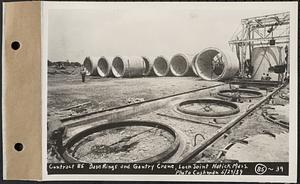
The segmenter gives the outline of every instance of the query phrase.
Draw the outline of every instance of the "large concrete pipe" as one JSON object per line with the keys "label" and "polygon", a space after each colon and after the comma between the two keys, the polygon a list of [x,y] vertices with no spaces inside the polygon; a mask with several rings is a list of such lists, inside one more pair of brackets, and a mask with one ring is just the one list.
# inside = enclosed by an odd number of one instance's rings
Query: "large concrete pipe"
{"label": "large concrete pipe", "polygon": [[258,47],[254,48],[251,57],[251,63],[253,67],[252,79],[259,80],[261,80],[263,73],[267,74],[268,73],[271,78],[271,80],[278,80],[278,74],[269,71],[270,66],[285,64],[283,59],[282,58],[282,47],[274,46],[269,46],[267,47]]}
{"label": "large concrete pipe", "polygon": [[224,52],[217,48],[210,47],[203,50],[198,54],[195,63],[195,67],[197,71],[197,72],[202,79],[209,80],[220,80],[229,79],[231,78],[238,72],[239,68],[239,63],[235,55],[229,51]]}
{"label": "large concrete pipe", "polygon": [[134,77],[143,76],[143,74],[145,70],[145,63],[142,57],[128,57],[118,56],[114,58],[112,64],[112,72],[114,76],[118,78],[121,77]]}
{"label": "large concrete pipe", "polygon": [[200,77],[198,73],[197,72],[195,65],[195,62],[197,57],[199,53],[197,54],[195,54],[192,60],[192,67],[193,73],[199,77]]}
{"label": "large concrete pipe", "polygon": [[171,73],[170,70],[169,61],[168,57],[161,56],[157,56],[154,61],[153,68],[153,70],[156,76],[160,77],[169,75]]}
{"label": "large concrete pipe", "polygon": [[154,57],[148,56],[142,56],[143,59],[145,64],[145,70],[143,74],[145,76],[149,76],[154,75],[153,66],[154,61]]}
{"label": "large concrete pipe", "polygon": [[98,57],[86,57],[83,63],[83,65],[86,69],[87,70],[87,74],[85,75],[92,75],[90,76],[98,75],[97,68]]}
{"label": "large concrete pipe", "polygon": [[97,67],[97,71],[100,76],[103,77],[109,77],[113,75],[112,72],[112,62],[113,58],[111,57],[106,57],[102,56],[98,61]]}
{"label": "large concrete pipe", "polygon": [[170,69],[173,75],[175,76],[179,76],[194,75],[198,73],[194,73],[192,67],[193,60],[195,60],[195,56],[191,55],[183,54],[177,54],[173,56],[170,61]]}

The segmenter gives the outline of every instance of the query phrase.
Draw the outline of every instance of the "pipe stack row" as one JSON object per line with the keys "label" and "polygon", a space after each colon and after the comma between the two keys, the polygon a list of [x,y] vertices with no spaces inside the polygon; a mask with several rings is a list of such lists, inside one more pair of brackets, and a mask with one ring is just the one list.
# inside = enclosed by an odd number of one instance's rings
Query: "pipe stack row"
{"label": "pipe stack row", "polygon": [[[221,80],[233,77],[239,69],[239,63],[236,57],[230,52],[224,52],[216,48],[209,47],[194,55],[184,54],[176,54],[172,57],[159,56],[155,57],[136,56],[126,57],[128,56],[105,57],[106,56],[98,57],[86,57],[82,65],[88,70],[87,75],[98,75],[102,77],[114,77],[118,78],[127,77],[132,77],[155,76],[159,77],[168,76],[197,76],[205,80]],[[214,68],[220,64],[218,71]]]}

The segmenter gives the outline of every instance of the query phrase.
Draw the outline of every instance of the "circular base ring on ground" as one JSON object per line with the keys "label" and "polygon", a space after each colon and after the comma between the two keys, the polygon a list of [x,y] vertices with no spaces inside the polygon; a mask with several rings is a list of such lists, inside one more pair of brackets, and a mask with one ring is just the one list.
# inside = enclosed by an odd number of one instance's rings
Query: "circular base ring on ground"
{"label": "circular base ring on ground", "polygon": [[[240,111],[239,107],[235,104],[234,103],[216,99],[198,99],[196,100],[190,100],[184,101],[178,104],[177,106],[177,110],[183,113],[193,115],[209,117],[218,117],[227,116],[239,113]],[[229,108],[229,110],[221,111],[217,112],[199,111],[191,110],[184,108],[185,105],[192,104],[212,104]]]}
{"label": "circular base ring on ground", "polygon": [[178,135],[176,131],[171,127],[167,125],[157,122],[149,121],[127,120],[129,121],[124,121],[108,123],[99,125],[98,126],[87,129],[77,134],[70,138],[64,146],[64,150],[65,150],[62,156],[67,163],[79,163],[83,162],[79,160],[72,156],[72,153],[68,152],[68,150],[83,138],[97,132],[105,130],[119,127],[136,126],[145,126],[157,128],[164,130],[171,134],[174,138],[174,141],[169,148],[162,152],[158,154],[142,160],[135,161],[135,163],[151,163],[162,162],[168,159],[175,154],[178,149],[180,144],[180,140]]}
{"label": "circular base ring on ground", "polygon": [[[231,98],[235,97],[232,95],[236,94],[239,94],[239,98],[245,99],[258,98],[263,97],[263,94],[261,92],[253,90],[245,89],[229,89],[225,90],[222,90],[218,91],[217,96],[225,98]],[[244,95],[242,94],[252,94],[250,95]],[[230,94],[225,94],[228,93]]]}
{"label": "circular base ring on ground", "polygon": [[282,127],[289,129],[289,122],[283,121],[285,120],[278,119],[275,117],[271,115],[270,115],[265,111],[263,111],[262,114],[265,119],[273,123],[280,125]]}

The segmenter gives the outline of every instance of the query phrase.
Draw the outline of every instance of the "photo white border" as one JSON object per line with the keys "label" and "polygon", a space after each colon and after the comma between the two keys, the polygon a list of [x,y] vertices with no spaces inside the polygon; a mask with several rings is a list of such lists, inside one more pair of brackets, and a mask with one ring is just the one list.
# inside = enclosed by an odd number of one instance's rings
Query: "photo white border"
{"label": "photo white border", "polygon": [[[42,2],[42,42],[42,102],[43,100],[42,109],[42,139],[43,147],[42,151],[43,157],[43,180],[51,181],[56,180],[80,180],[93,181],[97,180],[108,181],[193,181],[238,182],[297,182],[297,118],[298,110],[297,112],[298,93],[297,88],[298,84],[297,80],[298,76],[297,66],[298,54],[298,24],[297,20],[298,14],[298,2],[290,2],[284,1],[282,2],[172,2],[172,4],[189,3],[202,3],[208,6],[218,6],[222,7],[225,3],[226,5],[230,4],[245,3],[249,5],[258,4],[269,4],[271,7],[273,3],[282,3],[290,5],[290,48],[294,48],[290,50],[290,100],[290,109],[289,116],[290,120],[289,137],[289,176],[263,176],[257,175],[253,176],[243,175],[177,175],[119,175],[115,174],[109,175],[105,174],[101,175],[89,174],[79,175],[74,174],[68,175],[48,175],[47,172],[47,97],[47,75],[48,43],[48,11],[52,9],[97,9],[100,7],[93,6],[92,3],[86,2]],[[131,2],[96,2],[99,3],[107,4],[124,3],[133,3]],[[155,3],[159,3],[166,4],[171,2],[152,2]],[[134,2],[137,3],[153,3],[151,2]]]}
{"label": "photo white border", "polygon": [[5,80],[6,82],[5,71],[4,72],[5,67],[5,29],[4,29],[6,21],[5,20],[5,6],[6,5],[2,4],[2,26],[2,66],[2,151],[3,169],[2,174],[3,172],[3,179],[7,179],[7,172],[6,153],[6,145],[7,147],[6,140],[6,121],[5,114],[6,116],[5,107],[5,101],[4,99],[6,95],[6,85]]}
{"label": "photo white border", "polygon": [[48,10],[47,6],[49,2],[41,2],[41,32],[42,30],[41,37],[42,37],[41,42],[42,49],[41,50],[41,58],[42,56],[41,63],[41,82],[42,90],[41,88],[42,100],[42,105],[41,103],[42,111],[42,116],[41,114],[42,120],[42,181],[47,175],[47,108],[48,100],[47,102],[48,95],[47,97],[48,85],[48,78],[47,80],[48,74],[47,75],[48,65]]}

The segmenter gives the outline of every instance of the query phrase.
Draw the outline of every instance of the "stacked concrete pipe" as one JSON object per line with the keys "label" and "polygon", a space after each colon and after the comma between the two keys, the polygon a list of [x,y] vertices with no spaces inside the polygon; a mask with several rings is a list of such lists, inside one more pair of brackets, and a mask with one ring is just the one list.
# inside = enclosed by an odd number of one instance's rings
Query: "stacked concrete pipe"
{"label": "stacked concrete pipe", "polygon": [[86,69],[87,70],[87,74],[86,75],[94,76],[98,75],[97,69],[97,65],[99,57],[86,57],[83,63],[83,65]]}
{"label": "stacked concrete pipe", "polygon": [[157,56],[154,61],[153,66],[153,70],[156,76],[161,77],[166,76],[171,74],[170,69],[169,63],[170,63],[169,57],[159,56]]}
{"label": "stacked concrete pipe", "polygon": [[196,59],[199,53],[197,55],[196,53],[193,57],[192,62],[192,68],[193,72],[196,76],[200,77],[196,69],[195,65]]}
{"label": "stacked concrete pipe", "polygon": [[173,56],[170,61],[170,67],[171,73],[175,76],[184,76],[193,75],[197,75],[196,70],[195,72],[192,68],[194,61],[196,57],[192,55],[188,54],[181,54],[181,53]]}
{"label": "stacked concrete pipe", "polygon": [[112,64],[112,72],[114,76],[118,78],[123,77],[138,77],[143,76],[145,69],[145,63],[142,57],[138,57],[132,56],[134,57],[118,56],[117,56],[113,59]]}
{"label": "stacked concrete pipe", "polygon": [[144,76],[150,76],[154,75],[153,66],[154,60],[155,58],[151,56],[142,56],[142,58],[144,61],[145,65],[145,69],[143,75]]}
{"label": "stacked concrete pipe", "polygon": [[112,63],[113,57],[106,57],[102,56],[98,61],[97,66],[97,70],[98,74],[102,77],[109,77],[113,76],[112,69]]}
{"label": "stacked concrete pipe", "polygon": [[[203,50],[197,55],[195,63],[195,68],[200,77],[205,80],[223,80],[231,78],[238,72],[239,68],[239,63],[236,57],[232,52],[228,51],[221,51],[220,49],[212,47],[210,47]],[[222,63],[222,67],[216,68],[219,70],[214,70],[213,67],[213,63],[215,63],[218,62]]]}

